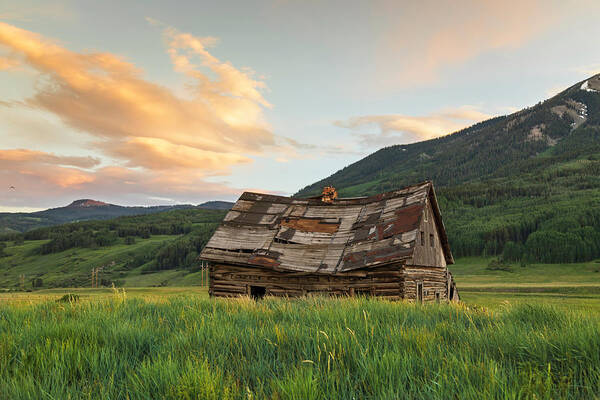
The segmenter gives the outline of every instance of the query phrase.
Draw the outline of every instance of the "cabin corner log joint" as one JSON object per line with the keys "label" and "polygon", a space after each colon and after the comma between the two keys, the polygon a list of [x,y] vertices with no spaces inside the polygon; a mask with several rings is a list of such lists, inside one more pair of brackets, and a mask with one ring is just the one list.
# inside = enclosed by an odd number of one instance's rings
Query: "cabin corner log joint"
{"label": "cabin corner log joint", "polygon": [[417,301],[457,301],[459,297],[454,280],[446,265],[454,263],[432,182],[428,182],[373,196],[356,198],[339,198],[330,187],[321,197],[302,199],[248,192],[244,193],[229,212],[201,253],[200,258],[211,263],[209,292],[211,296],[223,297],[248,296],[259,298],[266,295],[295,297],[319,293],[344,296],[370,295],[396,300],[403,299]]}

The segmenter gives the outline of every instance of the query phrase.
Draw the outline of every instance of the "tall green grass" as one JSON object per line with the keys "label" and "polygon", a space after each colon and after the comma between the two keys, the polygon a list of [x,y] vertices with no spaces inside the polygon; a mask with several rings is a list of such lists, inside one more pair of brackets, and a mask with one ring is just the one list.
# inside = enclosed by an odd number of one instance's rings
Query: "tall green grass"
{"label": "tall green grass", "polygon": [[0,306],[0,399],[77,399],[82,398],[127,399],[399,399],[480,399],[484,398],[515,399],[598,398],[600,394],[600,317],[594,314],[564,311],[552,307],[520,305],[493,311],[441,304],[422,306],[363,299],[309,299],[292,301],[269,299],[259,302],[248,300],[215,300],[181,297],[164,302],[148,302],[138,299],[128,299],[123,292],[110,301],[67,303],[50,302],[24,306]]}

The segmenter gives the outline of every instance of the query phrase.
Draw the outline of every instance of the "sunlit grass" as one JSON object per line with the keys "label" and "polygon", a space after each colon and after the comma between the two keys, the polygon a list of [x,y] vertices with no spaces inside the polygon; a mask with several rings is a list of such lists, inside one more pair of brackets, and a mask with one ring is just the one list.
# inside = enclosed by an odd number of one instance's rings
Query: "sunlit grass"
{"label": "sunlit grass", "polygon": [[541,305],[501,305],[491,308],[441,304],[424,306],[375,300],[314,298],[298,300],[268,299],[263,301],[206,299],[199,295],[160,294],[155,297],[137,297],[128,290],[110,293],[93,301],[62,303],[48,300],[32,304],[0,304],[0,398],[58,398],[205,399],[248,398],[301,399],[494,398],[594,398],[600,395],[600,315]]}

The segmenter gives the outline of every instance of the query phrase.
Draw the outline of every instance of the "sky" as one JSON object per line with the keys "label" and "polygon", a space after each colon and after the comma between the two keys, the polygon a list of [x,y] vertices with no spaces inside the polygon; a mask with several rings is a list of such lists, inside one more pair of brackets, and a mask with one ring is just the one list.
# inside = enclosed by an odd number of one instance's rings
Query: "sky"
{"label": "sky", "polygon": [[149,1],[0,1],[0,212],[29,211],[65,205],[78,198],[91,198],[121,205],[197,204],[210,200],[234,200],[245,190],[290,195],[385,146],[410,143],[445,135],[493,116],[507,114],[536,103],[600,71],[600,3],[596,0],[555,0],[487,1],[482,0],[388,1]]}

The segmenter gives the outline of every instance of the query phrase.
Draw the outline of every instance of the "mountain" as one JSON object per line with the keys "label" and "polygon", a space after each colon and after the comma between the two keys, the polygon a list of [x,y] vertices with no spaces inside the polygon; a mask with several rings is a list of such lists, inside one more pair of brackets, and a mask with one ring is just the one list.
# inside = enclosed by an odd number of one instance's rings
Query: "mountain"
{"label": "mountain", "polygon": [[0,234],[7,233],[25,232],[37,228],[62,224],[76,221],[99,220],[104,220],[122,216],[126,216],[150,214],[173,210],[182,209],[199,208],[213,210],[227,210],[234,204],[229,202],[212,201],[201,204],[197,206],[189,205],[154,206],[144,207],[141,206],[133,207],[115,205],[92,199],[81,199],[74,201],[67,206],[29,213],[0,213]]}
{"label": "mountain", "polygon": [[77,200],[72,202],[71,204],[66,207],[69,208],[77,208],[86,207],[84,208],[92,207],[96,207],[109,206],[110,204],[90,199],[80,199],[82,200]]}
{"label": "mountain", "polygon": [[230,210],[233,206],[236,203],[224,201],[209,201],[198,205],[198,208],[217,210]]}
{"label": "mountain", "polygon": [[548,100],[510,115],[493,118],[444,137],[412,144],[391,146],[380,150],[322,180],[299,191],[295,196],[302,197],[319,194],[323,186],[334,185],[342,196],[358,196],[387,191],[417,182],[433,180],[439,196],[453,251],[456,256],[503,254],[506,258],[552,262],[581,261],[600,256],[600,74],[576,84]]}

